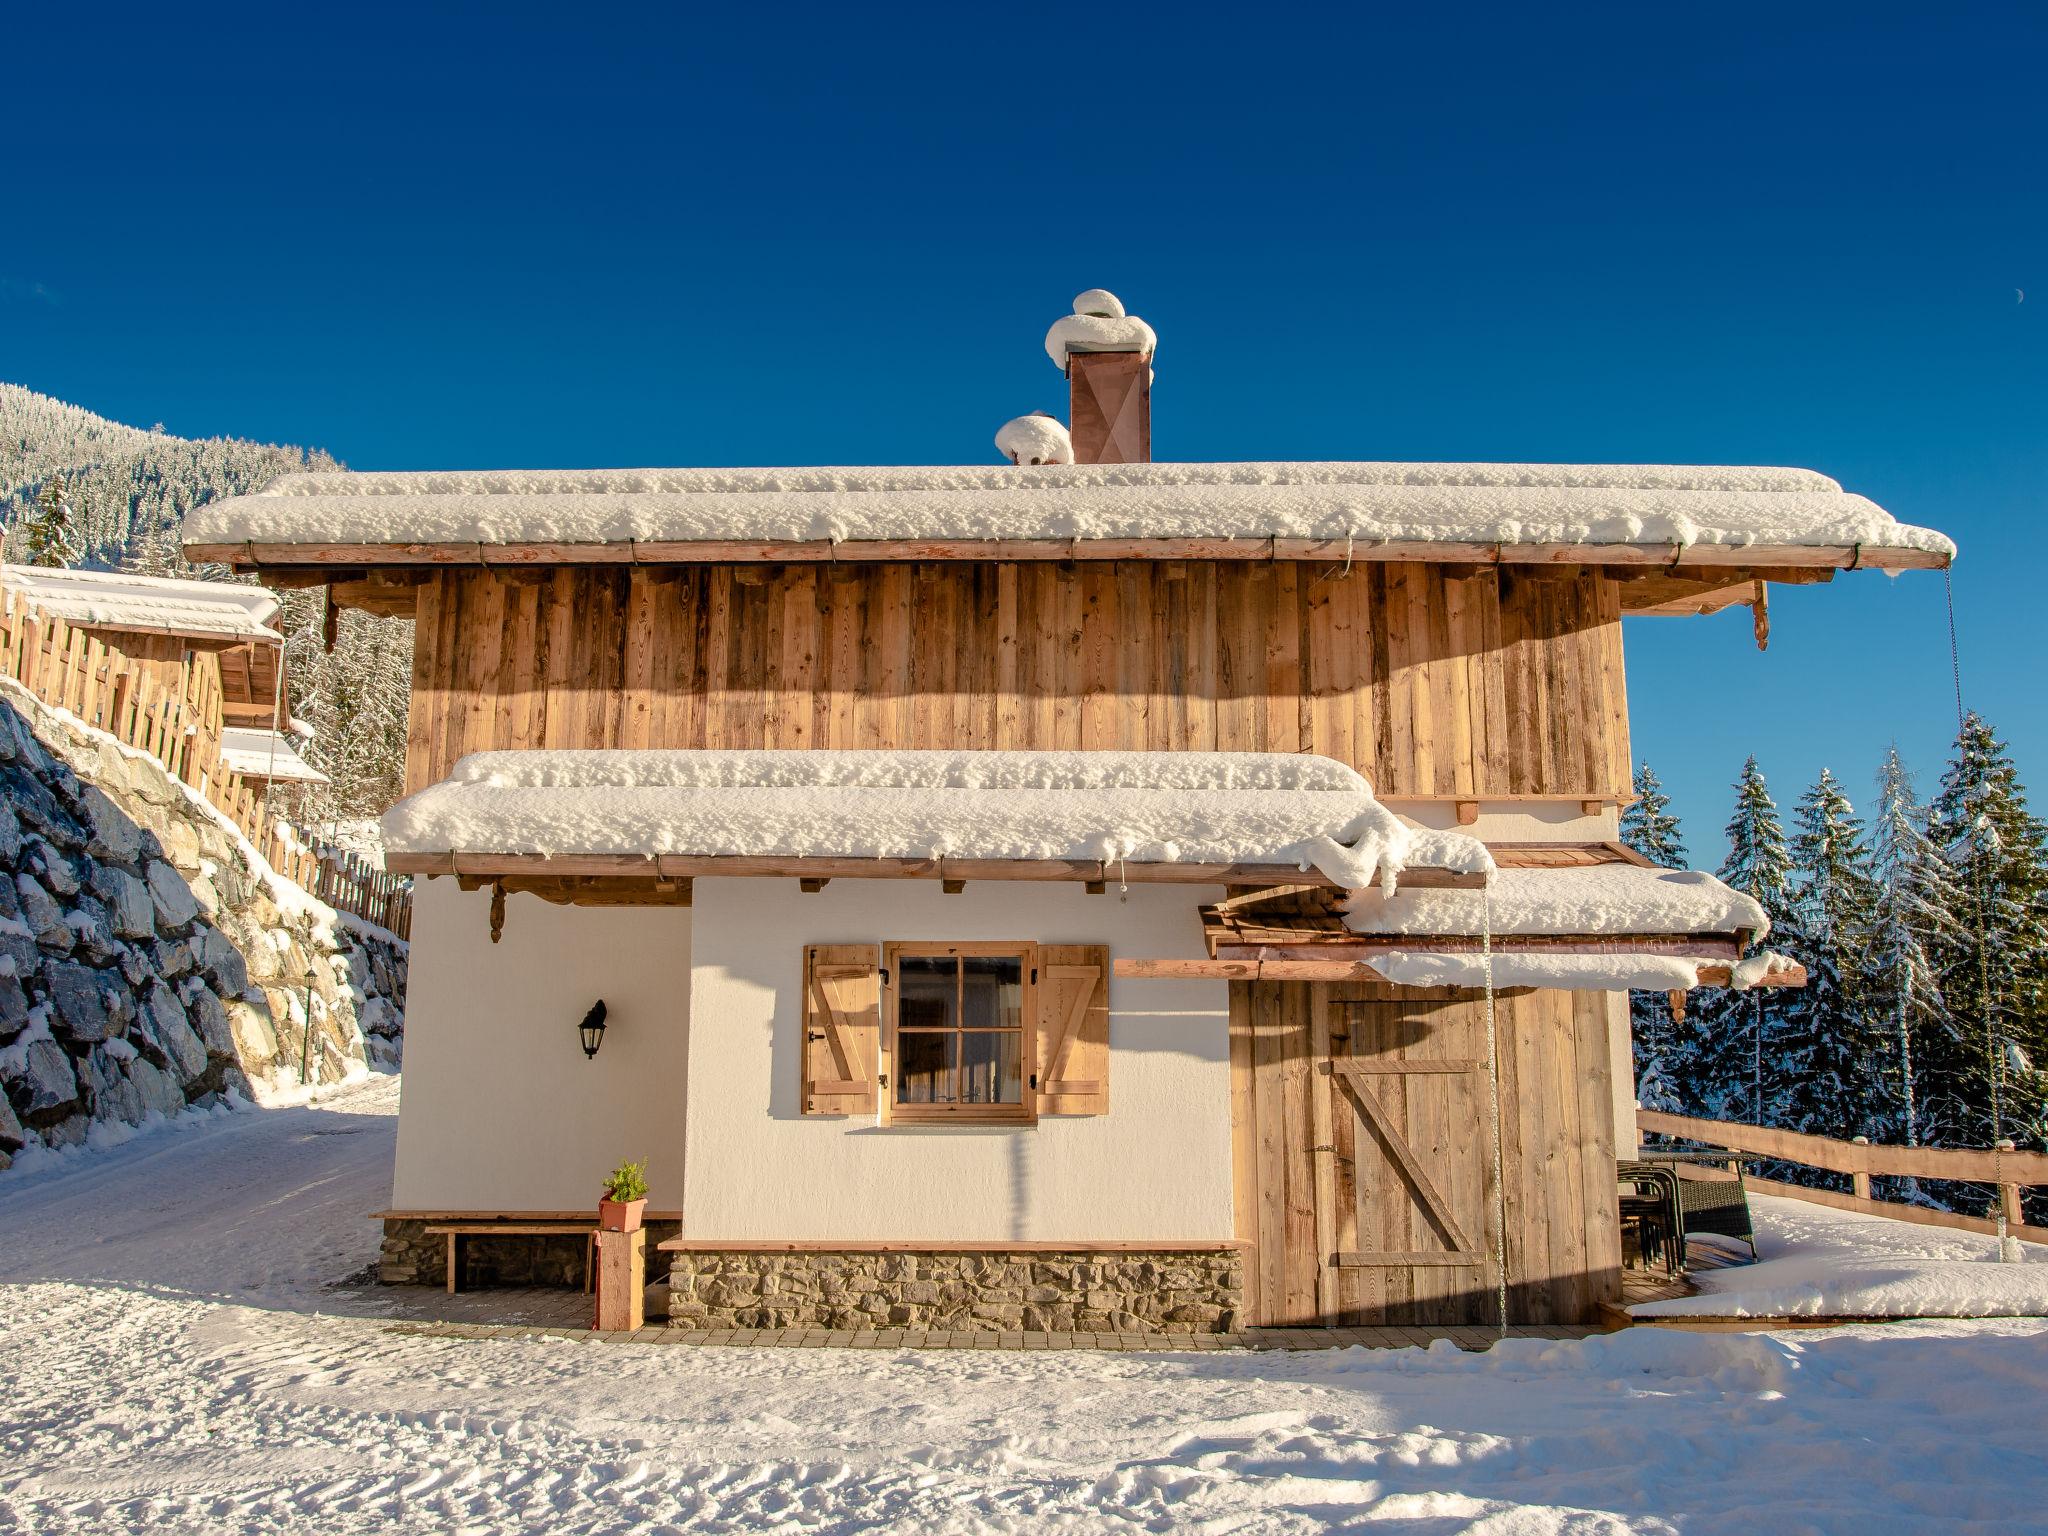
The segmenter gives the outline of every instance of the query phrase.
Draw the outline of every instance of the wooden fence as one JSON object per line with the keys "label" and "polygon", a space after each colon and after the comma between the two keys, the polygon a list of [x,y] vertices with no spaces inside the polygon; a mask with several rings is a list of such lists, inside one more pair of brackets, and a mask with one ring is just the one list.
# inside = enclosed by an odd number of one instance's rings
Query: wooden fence
{"label": "wooden fence", "polygon": [[1874,1175],[1974,1182],[1994,1187],[2006,1217],[2008,1234],[2033,1242],[2048,1243],[2048,1227],[2029,1227],[2022,1222],[2020,1190],[2048,1184],[2048,1154],[2033,1151],[1915,1147],[1842,1141],[1791,1131],[1638,1109],[1637,1129],[1748,1155],[1816,1167],[1849,1176],[1853,1188],[1850,1194],[1746,1176],[1749,1189],[1911,1222],[1995,1233],[1997,1224],[1991,1219],[1872,1198],[1871,1179]]}
{"label": "wooden fence", "polygon": [[292,828],[268,814],[264,791],[223,766],[220,755],[223,714],[218,666],[177,639],[137,635],[126,650],[99,632],[76,628],[13,597],[0,606],[0,675],[14,679],[47,704],[65,710],[157,760],[234,823],[276,872],[330,904],[405,937],[410,936],[410,880],[378,870],[357,855],[338,850],[315,853]]}

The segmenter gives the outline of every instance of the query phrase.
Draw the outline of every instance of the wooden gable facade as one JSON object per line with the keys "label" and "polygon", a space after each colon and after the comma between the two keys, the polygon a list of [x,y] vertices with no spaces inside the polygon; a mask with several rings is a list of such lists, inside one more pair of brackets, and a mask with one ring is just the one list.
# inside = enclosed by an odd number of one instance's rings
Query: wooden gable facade
{"label": "wooden gable facade", "polygon": [[524,748],[864,748],[1242,750],[1322,753],[1358,768],[1383,798],[1623,800],[1630,776],[1618,582],[1603,572],[1575,567],[1136,560],[450,568],[427,573],[419,584],[407,788],[436,783],[468,751]]}

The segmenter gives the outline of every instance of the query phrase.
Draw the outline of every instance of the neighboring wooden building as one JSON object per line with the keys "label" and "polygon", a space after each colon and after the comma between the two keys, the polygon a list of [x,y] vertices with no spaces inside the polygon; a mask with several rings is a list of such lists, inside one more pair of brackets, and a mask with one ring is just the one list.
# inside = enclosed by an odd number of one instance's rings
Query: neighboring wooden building
{"label": "neighboring wooden building", "polygon": [[[1074,467],[302,476],[193,515],[187,551],[417,621],[407,798],[387,818],[388,867],[418,873],[406,1085],[387,1247],[396,1267],[432,1270],[435,1220],[574,1214],[619,1157],[648,1157],[680,1322],[765,1325],[1213,1329],[1234,1324],[1491,1322],[1502,1276],[1516,1321],[1580,1322],[1619,1294],[1615,1142],[1634,1141],[1625,991],[1800,980],[1756,948],[1762,911],[1709,877],[1649,870],[1617,842],[1631,783],[1622,620],[1750,605],[1763,639],[1768,584],[1828,581],[1837,569],[1944,565],[1951,547],[1807,471],[1588,466],[1109,464],[1150,453],[1150,332],[1094,293],[1049,338],[1073,385]],[[602,997],[609,1027],[587,1060],[575,1027]]]}
{"label": "neighboring wooden building", "polygon": [[312,733],[291,716],[286,685],[284,636],[273,626],[280,610],[277,597],[260,587],[235,583],[15,565],[0,566],[0,591],[51,619],[62,620],[76,636],[102,642],[119,660],[119,674],[110,680],[110,688],[121,691],[145,676],[159,695],[190,695],[220,730],[222,764],[260,798],[276,782],[322,783],[327,778],[304,761],[297,749]]}

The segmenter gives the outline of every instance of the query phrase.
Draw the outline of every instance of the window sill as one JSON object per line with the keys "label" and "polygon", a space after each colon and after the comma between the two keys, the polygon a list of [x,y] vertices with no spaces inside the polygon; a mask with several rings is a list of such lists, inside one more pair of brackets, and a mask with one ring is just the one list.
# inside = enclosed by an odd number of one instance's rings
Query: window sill
{"label": "window sill", "polygon": [[1036,1116],[1022,1107],[1007,1108],[978,1105],[956,1107],[931,1105],[895,1105],[890,1110],[890,1124],[900,1126],[1029,1126],[1036,1123]]}

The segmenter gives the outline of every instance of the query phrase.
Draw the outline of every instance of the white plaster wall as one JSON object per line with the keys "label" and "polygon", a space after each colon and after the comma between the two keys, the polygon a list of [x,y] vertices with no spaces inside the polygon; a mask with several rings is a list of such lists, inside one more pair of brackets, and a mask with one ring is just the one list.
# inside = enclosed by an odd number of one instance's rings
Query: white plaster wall
{"label": "white plaster wall", "polygon": [[[508,897],[502,943],[489,942],[487,892],[461,893],[451,878],[416,881],[399,1129],[392,1204],[401,1210],[564,1211],[595,1207],[601,1178],[622,1158],[645,1158],[649,1165],[651,1210],[674,1210],[682,1205],[691,929],[689,909],[665,907],[584,908],[556,906],[525,894]],[[575,1026],[599,997],[608,1004],[608,1027],[598,1056],[585,1059]]]}
{"label": "white plaster wall", "polygon": [[1226,982],[1110,979],[1109,1114],[1097,1117],[1044,1117],[1034,1127],[877,1127],[872,1119],[799,1115],[802,948],[811,943],[996,940],[1107,944],[1113,957],[1201,957],[1198,905],[1221,898],[1221,889],[1179,886],[1088,896],[1078,885],[986,882],[946,896],[934,882],[834,880],[821,893],[802,895],[792,880],[697,880],[695,892],[684,1234],[701,1238],[1021,1240],[1203,1239],[1233,1236]]}

